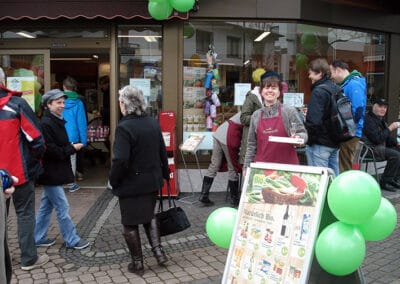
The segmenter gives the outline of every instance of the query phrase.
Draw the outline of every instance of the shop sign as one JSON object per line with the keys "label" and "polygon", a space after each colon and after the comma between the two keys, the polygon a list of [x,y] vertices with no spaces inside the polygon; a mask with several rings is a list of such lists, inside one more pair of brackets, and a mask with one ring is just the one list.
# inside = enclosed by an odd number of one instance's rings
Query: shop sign
{"label": "shop sign", "polygon": [[242,195],[238,211],[236,223],[223,276],[222,283],[307,283],[312,265],[314,246],[317,237],[319,225],[328,184],[328,169],[324,168],[266,163],[252,163],[246,174],[242,190]]}

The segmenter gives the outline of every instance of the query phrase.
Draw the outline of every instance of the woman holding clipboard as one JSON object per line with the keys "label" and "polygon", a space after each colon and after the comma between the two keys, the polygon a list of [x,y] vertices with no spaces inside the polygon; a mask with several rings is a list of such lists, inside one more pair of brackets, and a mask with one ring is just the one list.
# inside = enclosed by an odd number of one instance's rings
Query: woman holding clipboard
{"label": "woman holding clipboard", "polygon": [[[263,107],[253,113],[249,128],[248,140],[245,158],[243,168],[247,168],[253,162],[265,162],[291,164],[298,165],[299,162],[296,151],[295,146],[306,143],[308,136],[302,120],[300,118],[297,111],[294,107],[287,105],[283,105],[278,99],[281,93],[282,87],[282,83],[279,77],[275,76],[271,76],[264,79],[261,83],[260,92],[263,102]],[[283,139],[280,139],[286,142],[275,142],[271,141],[272,136],[288,138],[288,137],[297,138],[292,141]]]}

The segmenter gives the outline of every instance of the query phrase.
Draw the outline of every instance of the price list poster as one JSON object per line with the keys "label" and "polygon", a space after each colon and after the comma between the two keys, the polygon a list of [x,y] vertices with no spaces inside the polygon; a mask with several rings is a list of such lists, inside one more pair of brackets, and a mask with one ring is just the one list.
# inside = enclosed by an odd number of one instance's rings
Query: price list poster
{"label": "price list poster", "polygon": [[224,272],[222,283],[271,283],[276,284],[307,283],[313,257],[314,244],[316,240],[323,207],[325,200],[329,177],[328,168],[301,166],[267,163],[252,163],[246,174],[236,222]]}

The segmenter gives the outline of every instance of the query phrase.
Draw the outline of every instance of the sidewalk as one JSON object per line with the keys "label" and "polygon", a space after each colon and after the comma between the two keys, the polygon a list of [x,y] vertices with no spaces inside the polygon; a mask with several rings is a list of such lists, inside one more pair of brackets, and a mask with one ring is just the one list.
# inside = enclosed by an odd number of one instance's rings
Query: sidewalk
{"label": "sidewalk", "polygon": [[[56,240],[56,244],[49,248],[39,248],[39,253],[47,253],[51,261],[41,268],[26,272],[20,269],[20,255],[16,235],[16,221],[14,208],[10,208],[9,225],[9,241],[13,258],[13,266],[14,270],[12,283],[83,283],[87,284],[100,283],[220,283],[222,276],[227,255],[227,250],[216,247],[210,242],[205,233],[205,222],[209,214],[217,208],[229,205],[229,201],[225,201],[226,180],[217,177],[210,197],[216,204],[212,207],[202,207],[199,203],[189,204],[181,202],[176,204],[184,208],[191,222],[192,227],[183,232],[162,238],[164,248],[170,260],[165,267],[159,267],[153,257],[142,227],[141,228],[143,250],[145,261],[145,275],[141,278],[127,271],[129,260],[128,250],[121,234],[120,215],[117,199],[104,187],[98,186],[91,188],[87,185],[77,192],[71,193],[66,191],[71,207],[70,213],[77,226],[78,233],[91,242],[91,246],[87,249],[80,251],[65,248],[54,215],[48,236]],[[385,284],[400,283],[400,256],[399,227],[387,240],[379,242],[368,242],[367,255],[362,267],[365,283],[380,283]],[[400,193],[383,193],[394,203],[400,217]],[[184,191],[182,197],[191,195],[190,186],[183,176],[185,172],[180,172],[181,186]],[[193,178],[196,193],[201,185],[199,172],[189,171]],[[39,206],[41,190],[39,187],[36,192],[36,207]]]}

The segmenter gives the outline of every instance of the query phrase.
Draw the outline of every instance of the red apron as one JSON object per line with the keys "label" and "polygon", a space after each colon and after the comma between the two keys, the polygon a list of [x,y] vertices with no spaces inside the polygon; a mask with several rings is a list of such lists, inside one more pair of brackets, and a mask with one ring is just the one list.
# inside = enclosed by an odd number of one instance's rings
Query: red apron
{"label": "red apron", "polygon": [[298,157],[295,148],[292,144],[285,143],[269,142],[269,136],[289,137],[285,129],[281,113],[281,105],[279,105],[278,110],[278,116],[270,118],[263,118],[263,111],[257,126],[257,149],[255,157],[253,162],[267,162],[276,163],[293,164],[298,165],[299,163]]}

